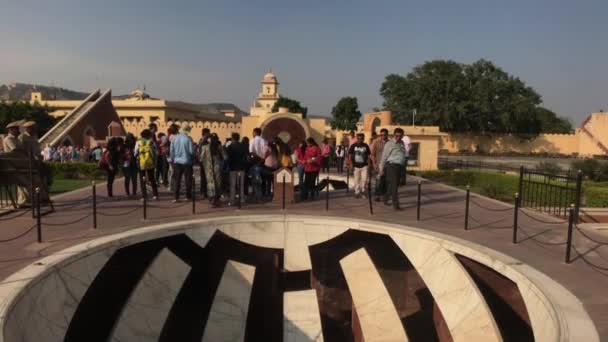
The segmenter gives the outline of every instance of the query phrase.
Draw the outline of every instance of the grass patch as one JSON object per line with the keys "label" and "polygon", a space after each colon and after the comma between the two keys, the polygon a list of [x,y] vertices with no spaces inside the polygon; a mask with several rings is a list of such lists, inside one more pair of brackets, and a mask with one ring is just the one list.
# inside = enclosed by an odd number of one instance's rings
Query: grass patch
{"label": "grass patch", "polygon": [[458,187],[464,190],[468,184],[472,192],[478,193],[482,195],[502,201],[512,203],[514,199],[514,195],[518,190],[518,185],[519,177],[514,175],[493,172],[473,171],[447,171],[442,170],[438,171],[429,171],[421,172],[419,176],[435,181]]}
{"label": "grass patch", "polygon": [[51,186],[49,191],[51,195],[54,195],[82,188],[91,185],[91,181],[89,180],[74,179],[58,178],[54,178]]}

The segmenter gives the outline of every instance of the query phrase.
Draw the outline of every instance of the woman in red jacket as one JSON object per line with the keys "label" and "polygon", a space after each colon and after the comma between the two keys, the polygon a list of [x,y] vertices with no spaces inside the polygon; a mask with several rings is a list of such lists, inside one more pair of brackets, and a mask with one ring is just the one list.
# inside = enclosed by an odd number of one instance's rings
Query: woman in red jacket
{"label": "woman in red jacket", "polygon": [[319,147],[313,138],[309,137],[306,141],[307,145],[305,152],[305,165],[304,169],[305,173],[304,180],[305,185],[304,190],[302,193],[302,200],[305,200],[309,198],[309,193],[311,200],[315,193],[315,183],[317,179],[321,165],[321,151]]}

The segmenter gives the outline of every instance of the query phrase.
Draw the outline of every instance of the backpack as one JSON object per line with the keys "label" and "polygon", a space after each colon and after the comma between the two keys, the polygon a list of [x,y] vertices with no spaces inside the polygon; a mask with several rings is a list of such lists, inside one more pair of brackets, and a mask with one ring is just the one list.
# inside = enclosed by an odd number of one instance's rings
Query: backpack
{"label": "backpack", "polygon": [[109,163],[110,155],[110,151],[107,150],[102,153],[102,154],[99,161],[98,162],[98,168],[101,169],[109,169],[110,164]]}
{"label": "backpack", "polygon": [[147,140],[141,140],[139,144],[138,158],[139,162],[139,166],[140,170],[145,170],[154,169],[155,165],[155,158],[154,151],[151,144],[151,141]]}

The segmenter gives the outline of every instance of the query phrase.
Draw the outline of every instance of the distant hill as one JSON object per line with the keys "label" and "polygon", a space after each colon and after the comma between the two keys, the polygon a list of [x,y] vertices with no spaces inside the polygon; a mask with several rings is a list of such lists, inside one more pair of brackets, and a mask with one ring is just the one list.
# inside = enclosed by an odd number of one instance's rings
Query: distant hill
{"label": "distant hill", "polygon": [[87,93],[75,91],[58,87],[20,83],[13,83],[6,85],[0,85],[0,100],[9,101],[25,100],[30,101],[32,91],[37,91],[41,92],[44,99],[63,100],[84,100],[89,94]]}
{"label": "distant hill", "polygon": [[[58,87],[20,83],[15,83],[7,85],[0,85],[0,101],[5,101],[30,100],[32,91],[37,91],[42,92],[43,99],[58,100],[83,100],[90,94],[83,92],[75,91]],[[215,118],[219,115],[223,115],[222,111],[232,110],[236,114],[234,119],[229,121],[239,121],[242,116],[248,115],[248,113],[243,111],[234,104],[226,103],[219,103],[199,104],[189,103],[178,101],[169,101],[176,104],[182,104],[200,109],[200,119],[210,119]],[[127,99],[131,95],[116,95],[112,99]]]}

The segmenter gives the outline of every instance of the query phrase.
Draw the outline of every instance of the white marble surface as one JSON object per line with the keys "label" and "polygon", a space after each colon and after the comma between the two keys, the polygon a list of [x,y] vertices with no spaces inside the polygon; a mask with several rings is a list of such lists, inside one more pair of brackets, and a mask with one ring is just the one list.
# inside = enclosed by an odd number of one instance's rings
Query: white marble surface
{"label": "white marble surface", "polygon": [[[405,226],[339,217],[324,217],[300,215],[250,215],[246,216],[199,219],[145,227],[99,238],[67,249],[42,259],[0,282],[0,342],[59,340],[79,292],[78,287],[86,287],[86,283],[75,279],[74,284],[64,285],[66,275],[58,276],[58,270],[64,271],[81,280],[87,279],[86,272],[92,277],[112,253],[118,248],[148,240],[177,234],[186,233],[202,246],[206,245],[211,234],[217,227],[222,226],[228,231],[229,226],[270,221],[278,224],[283,221],[283,227],[290,227],[293,222],[302,225],[308,246],[325,241],[350,228],[392,235],[393,239],[408,239],[438,243],[447,252],[460,254],[494,269],[515,282],[520,290],[530,317],[536,341],[600,341],[596,330],[581,302],[562,286],[543,274],[513,258],[473,243],[441,234]],[[307,267],[305,254],[296,252],[290,263],[295,269]],[[271,247],[291,245],[289,228],[279,243],[280,238],[271,238]],[[237,234],[245,233],[244,238],[253,243],[259,240],[241,229]],[[97,261],[87,259],[98,252],[106,255]],[[257,235],[264,235],[265,229],[254,228]],[[304,250],[300,244],[295,246],[297,252]],[[52,319],[52,324],[40,324]],[[57,312],[64,316],[56,319]],[[302,232],[295,228],[293,232]],[[288,255],[294,251],[285,251]]]}
{"label": "white marble surface", "polygon": [[224,341],[228,342],[239,341],[243,341],[245,336],[246,323],[252,286],[255,273],[255,267],[234,261],[228,261],[225,268],[213,301],[208,320],[205,329],[202,341],[213,342],[219,342]]}
{"label": "white marble surface", "polygon": [[284,250],[284,269],[291,272],[296,271],[312,270],[312,267],[306,234],[306,230],[302,222],[290,222],[286,224],[286,228]]}
{"label": "white marble surface", "polygon": [[340,260],[340,264],[346,280],[360,324],[363,340],[367,342],[378,341],[409,341],[397,311],[385,286],[375,266],[364,248],[361,248]]}
{"label": "white marble surface", "polygon": [[166,248],[161,250],[138,283],[128,300],[116,324],[111,338],[112,342],[131,341],[158,341],[161,332],[170,310],[191,268]]}
{"label": "white marble surface", "polygon": [[451,252],[447,251],[439,242],[430,241],[402,234],[390,233],[392,237],[408,258],[430,291],[441,312],[455,342],[482,341],[502,341],[502,338],[492,314],[479,290],[462,265]]}
{"label": "white marble surface", "polygon": [[283,296],[284,300],[284,342],[320,342],[324,340],[323,338],[320,314],[317,298],[315,290],[303,290],[299,291],[285,292]]}

